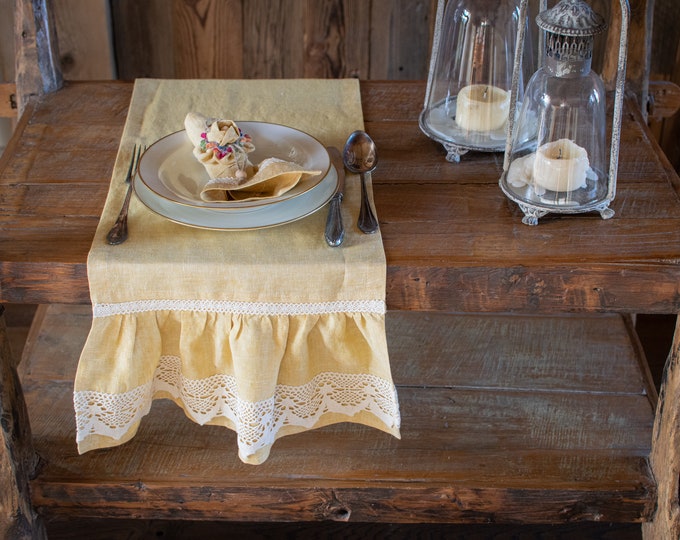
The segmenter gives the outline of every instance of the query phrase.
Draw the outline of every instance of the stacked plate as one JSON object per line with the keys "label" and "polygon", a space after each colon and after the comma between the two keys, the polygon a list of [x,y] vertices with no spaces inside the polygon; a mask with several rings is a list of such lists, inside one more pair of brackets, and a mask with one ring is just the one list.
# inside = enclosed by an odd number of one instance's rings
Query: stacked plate
{"label": "stacked plate", "polygon": [[266,158],[273,157],[296,163],[306,170],[321,170],[321,174],[303,179],[293,188],[279,197],[242,201],[208,202],[201,199],[200,193],[209,180],[205,167],[193,156],[193,146],[184,130],[166,136],[149,147],[140,159],[138,173],[134,181],[134,189],[139,199],[152,211],[174,222],[195,227],[220,230],[247,230],[269,227],[294,221],[313,213],[327,203],[337,189],[337,173],[331,165],[328,153],[320,142],[306,133],[286,126],[261,122],[237,122],[240,128],[251,136],[256,149],[248,156],[252,163],[258,163]]}

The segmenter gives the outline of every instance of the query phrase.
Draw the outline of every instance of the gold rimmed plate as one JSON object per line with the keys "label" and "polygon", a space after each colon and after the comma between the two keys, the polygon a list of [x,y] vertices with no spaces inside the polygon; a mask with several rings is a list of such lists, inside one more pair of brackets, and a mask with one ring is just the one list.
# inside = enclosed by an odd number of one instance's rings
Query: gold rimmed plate
{"label": "gold rimmed plate", "polygon": [[319,185],[330,171],[330,159],[326,149],[317,139],[302,131],[287,126],[262,122],[237,122],[240,128],[251,136],[256,149],[249,155],[251,162],[256,164],[267,158],[272,157],[296,163],[304,170],[320,170],[321,174],[305,178],[282,196],[244,201],[207,202],[201,199],[201,192],[210,179],[204,167],[193,155],[193,146],[184,130],[173,133],[158,140],[147,149],[140,161],[138,174],[141,181],[149,192],[160,198],[176,204],[205,209],[238,211],[272,205],[304,194]]}
{"label": "gold rimmed plate", "polygon": [[238,231],[268,228],[296,221],[317,211],[327,203],[337,190],[338,178],[335,168],[331,167],[327,175],[313,188],[298,196],[284,200],[272,205],[244,208],[238,211],[228,212],[207,208],[181,204],[159,197],[147,187],[138,175],[134,180],[134,188],[138,197],[145,206],[155,213],[173,222],[198,228],[227,231]]}

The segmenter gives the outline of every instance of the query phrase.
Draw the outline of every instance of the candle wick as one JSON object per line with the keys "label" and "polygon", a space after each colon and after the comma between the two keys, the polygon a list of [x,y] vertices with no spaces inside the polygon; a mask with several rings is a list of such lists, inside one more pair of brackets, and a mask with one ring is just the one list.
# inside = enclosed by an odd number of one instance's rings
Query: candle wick
{"label": "candle wick", "polygon": [[562,149],[560,148],[559,147],[557,159],[561,159],[562,157]]}
{"label": "candle wick", "polygon": [[486,99],[487,97],[488,90],[488,86],[486,87],[485,88],[485,89],[483,93],[483,98]]}

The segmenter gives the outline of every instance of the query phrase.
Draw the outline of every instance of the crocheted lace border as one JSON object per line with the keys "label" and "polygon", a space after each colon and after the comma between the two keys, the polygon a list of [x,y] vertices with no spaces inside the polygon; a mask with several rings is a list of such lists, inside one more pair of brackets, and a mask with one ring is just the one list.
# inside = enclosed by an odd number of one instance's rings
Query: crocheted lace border
{"label": "crocheted lace border", "polygon": [[359,313],[386,314],[386,306],[384,300],[359,300],[306,303],[274,303],[252,302],[197,300],[143,300],[137,301],[114,303],[102,303],[93,305],[93,316],[97,318],[154,311],[190,311],[214,313],[228,313],[242,315],[284,316],[327,314],[338,313]]}
{"label": "crocheted lace border", "polygon": [[249,402],[239,398],[235,377],[220,373],[204,379],[187,379],[181,373],[181,360],[174,356],[163,356],[152,381],[124,393],[116,394],[88,391],[73,392],[77,427],[77,441],[81,442],[91,435],[103,435],[119,440],[148,413],[155,395],[159,392],[166,392],[181,403],[190,418],[202,425],[218,417],[227,417],[236,428],[239,451],[243,455],[251,455],[266,446],[273,444],[280,429],[288,425],[311,429],[325,413],[339,413],[349,418],[361,411],[370,412],[391,428],[400,426],[400,416],[396,391],[392,382],[370,374],[320,373],[307,383],[299,386],[277,385],[273,397],[257,402]]}

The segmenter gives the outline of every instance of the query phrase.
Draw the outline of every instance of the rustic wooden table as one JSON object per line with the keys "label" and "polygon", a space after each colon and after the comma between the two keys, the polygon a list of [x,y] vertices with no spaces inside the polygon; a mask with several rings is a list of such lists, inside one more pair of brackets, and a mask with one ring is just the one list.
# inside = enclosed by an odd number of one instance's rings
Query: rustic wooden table
{"label": "rustic wooden table", "polygon": [[[15,367],[5,346],[2,358],[3,433],[5,441],[3,496],[24,518],[23,528],[39,528],[38,514],[116,516],[211,518],[256,521],[331,519],[392,522],[560,522],[578,520],[641,522],[650,538],[669,538],[678,533],[678,416],[680,412],[680,366],[672,355],[658,401],[628,313],[680,313],[680,181],[648,132],[634,100],[626,101],[614,219],[604,221],[597,215],[545,216],[536,228],[521,224],[521,211],[504,197],[498,186],[502,154],[468,154],[457,164],[445,162],[443,149],[420,132],[417,122],[425,91],[425,82],[361,82],[366,129],[379,145],[380,164],[372,179],[387,259],[388,336],[404,419],[401,442],[355,426],[338,426],[280,440],[267,464],[255,468],[241,465],[230,450],[231,434],[218,435],[209,427],[189,426],[170,409],[163,409],[134,440],[119,448],[81,456],[75,455],[70,384],[81,341],[58,342],[70,326],[87,330],[89,296],[85,261],[105,198],[132,90],[130,82],[71,83],[28,108],[0,163],[0,302],[86,305],[82,311],[59,307],[42,318],[60,330],[52,340],[41,338],[19,367],[33,433],[28,428]],[[35,451],[42,461],[37,474]]]}

